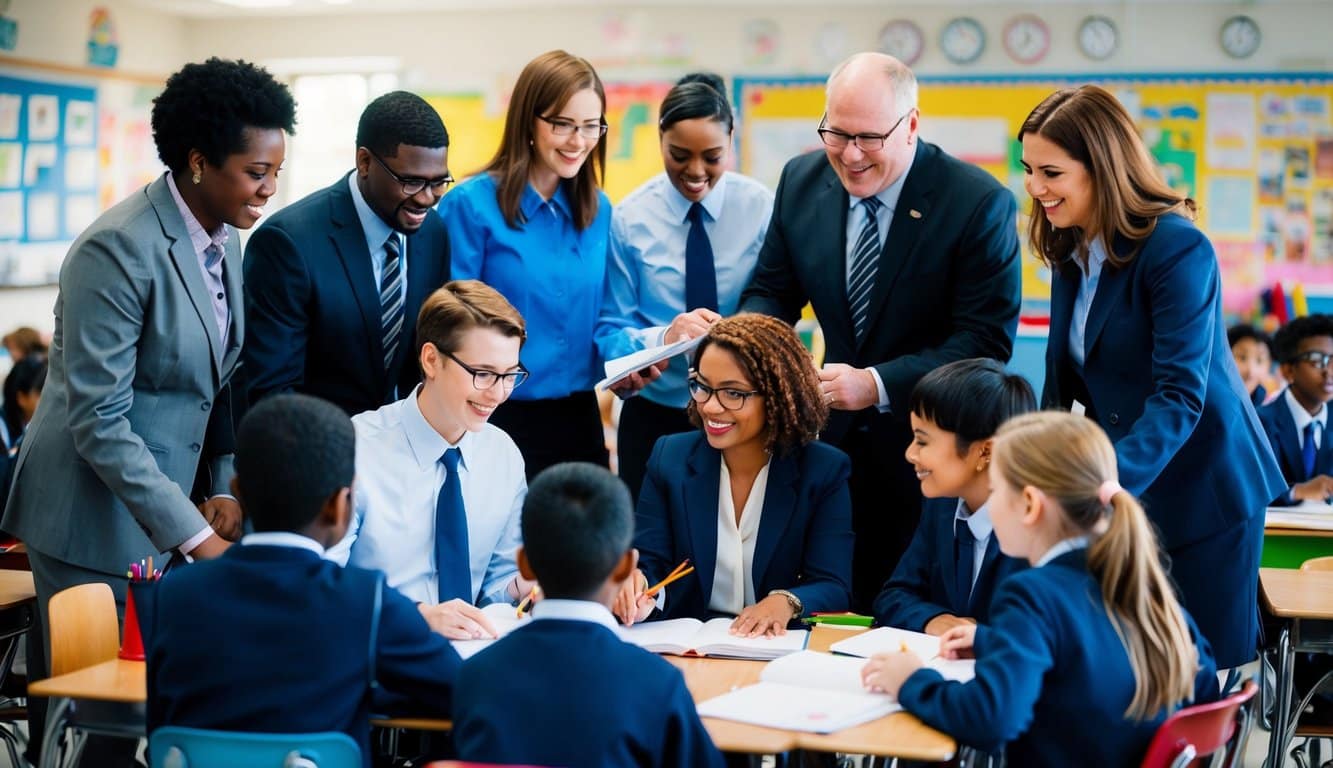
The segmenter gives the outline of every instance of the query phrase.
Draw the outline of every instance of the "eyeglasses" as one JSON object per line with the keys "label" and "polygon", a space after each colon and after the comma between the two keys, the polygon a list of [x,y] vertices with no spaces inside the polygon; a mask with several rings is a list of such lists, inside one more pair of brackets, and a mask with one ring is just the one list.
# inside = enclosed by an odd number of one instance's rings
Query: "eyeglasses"
{"label": "eyeglasses", "polygon": [[491,389],[498,382],[502,382],[502,387],[505,392],[509,392],[524,382],[529,375],[529,371],[520,364],[518,371],[506,373],[502,373],[474,368],[463,362],[451,353],[446,352],[442,353],[456,363],[472,376],[473,385],[476,390],[483,391]]}
{"label": "eyeglasses", "polygon": [[442,195],[455,180],[450,174],[434,179],[412,178],[401,177],[396,173],[374,152],[367,148],[367,151],[386,172],[400,184],[404,194],[409,197],[417,195],[429,185],[434,193]]}
{"label": "eyeglasses", "polygon": [[1315,350],[1311,350],[1297,355],[1292,359],[1292,363],[1303,362],[1308,363],[1317,370],[1321,371],[1326,370],[1333,355]]}
{"label": "eyeglasses", "polygon": [[597,141],[607,133],[609,126],[604,120],[598,124],[585,124],[579,125],[564,119],[550,118],[543,115],[537,115],[538,119],[550,125],[552,134],[558,137],[567,137],[576,132],[584,139]]}
{"label": "eyeglasses", "polygon": [[749,398],[761,394],[757,391],[745,391],[732,388],[713,388],[706,385],[695,378],[691,378],[688,382],[689,393],[694,402],[702,406],[715,396],[722,407],[727,410],[735,411],[742,409]]}
{"label": "eyeglasses", "polygon": [[845,148],[849,142],[853,142],[861,150],[865,152],[877,151],[883,148],[885,142],[913,110],[909,110],[901,116],[885,134],[850,134],[837,130],[824,127],[827,123],[827,113],[821,120],[818,132],[822,141],[826,146],[836,149]]}

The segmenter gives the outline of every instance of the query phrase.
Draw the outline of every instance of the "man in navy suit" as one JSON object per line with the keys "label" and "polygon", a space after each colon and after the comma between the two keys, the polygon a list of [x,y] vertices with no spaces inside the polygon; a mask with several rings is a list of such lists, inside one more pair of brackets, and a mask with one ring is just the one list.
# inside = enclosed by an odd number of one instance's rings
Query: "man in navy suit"
{"label": "man in navy suit", "polygon": [[525,578],[540,580],[545,597],[534,608],[531,620],[470,659],[459,676],[454,712],[454,742],[460,759],[490,763],[619,768],[669,766],[684,768],[722,766],[722,759],[701,722],[680,672],[662,659],[620,639],[610,606],[637,564],[632,546],[633,510],[627,487],[605,469],[588,463],[564,463],[544,470],[531,483],[522,512],[523,547],[517,561]]}
{"label": "man in navy suit", "polygon": [[1274,338],[1274,346],[1282,375],[1288,382],[1287,389],[1270,403],[1259,408],[1258,414],[1289,487],[1285,493],[1274,501],[1275,505],[1292,505],[1305,501],[1326,502],[1333,493],[1333,444],[1327,439],[1328,402],[1333,399],[1333,366],[1329,365],[1333,352],[1333,316],[1319,314],[1296,318],[1279,330]]}
{"label": "man in navy suit", "polygon": [[385,696],[374,704],[377,711],[398,710],[420,716],[447,717],[460,659],[444,638],[432,632],[414,604],[385,583],[381,572],[337,565],[322,558],[324,550],[347,532],[354,465],[354,431],[348,417],[329,403],[304,395],[281,395],[255,406],[239,427],[233,487],[257,530],[216,560],[195,563],[134,591],[148,660],[147,730],[167,725],[223,730],[289,733],[343,731],[359,742],[366,767],[370,765],[369,722],[373,690]]}
{"label": "man in navy suit", "polygon": [[447,167],[448,134],[437,112],[417,95],[397,90],[373,100],[365,109],[358,124],[355,170],[328,187],[291,204],[268,219],[248,241],[244,262],[247,332],[243,361],[251,404],[275,392],[297,391],[328,399],[351,415],[383,406],[408,393],[419,380],[413,336],[416,315],[425,297],[449,279],[449,246],[445,228],[434,208],[452,180]]}
{"label": "man in navy suit", "polygon": [[791,159],[782,173],[771,221],[752,281],[741,297],[741,310],[765,312],[795,323],[807,301],[813,306],[826,342],[823,389],[835,414],[822,437],[846,451],[852,459],[851,487],[856,538],[853,581],[854,607],[866,612],[908,544],[921,511],[917,478],[902,457],[911,437],[905,401],[923,374],[952,360],[981,357],[1009,360],[1017,327],[1021,277],[1014,196],[989,175],[918,139],[917,83],[909,67],[884,54],[862,53],[849,58],[829,76],[826,115],[819,132],[826,150]]}

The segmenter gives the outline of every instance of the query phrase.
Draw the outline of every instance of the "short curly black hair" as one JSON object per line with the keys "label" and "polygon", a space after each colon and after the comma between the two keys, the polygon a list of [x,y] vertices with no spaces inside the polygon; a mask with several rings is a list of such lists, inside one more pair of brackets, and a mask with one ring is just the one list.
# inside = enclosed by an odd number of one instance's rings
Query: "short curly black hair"
{"label": "short curly black hair", "polygon": [[448,133],[438,112],[423,99],[415,94],[405,91],[394,91],[376,98],[364,110],[359,120],[356,139],[358,147],[365,147],[381,157],[395,157],[399,144],[434,149],[449,146]]}
{"label": "short curly black hair", "polygon": [[1301,341],[1307,338],[1321,336],[1333,337],[1333,316],[1325,314],[1313,314],[1296,318],[1279,328],[1273,338],[1273,356],[1280,365],[1294,363]]}
{"label": "short curly black hair", "polygon": [[280,129],[293,134],[295,123],[295,102],[287,87],[273,78],[265,69],[241,60],[229,60],[213,57],[202,63],[189,63],[168,78],[164,90],[153,101],[151,124],[159,159],[175,173],[185,168],[191,150],[198,150],[212,166],[220,166],[227,157],[245,149],[244,129],[249,128]]}

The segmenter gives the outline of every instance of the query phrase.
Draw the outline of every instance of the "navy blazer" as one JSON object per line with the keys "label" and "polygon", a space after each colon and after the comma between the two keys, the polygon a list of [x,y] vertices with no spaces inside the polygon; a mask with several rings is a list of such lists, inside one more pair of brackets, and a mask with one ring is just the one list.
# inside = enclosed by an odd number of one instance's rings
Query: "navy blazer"
{"label": "navy blazer", "polygon": [[661,658],[625,642],[604,626],[580,620],[535,619],[466,661],[459,676],[454,708],[453,739],[460,760],[486,763],[619,768],[628,766],[689,768],[723,766],[723,760],[701,722],[680,671]]}
{"label": "navy blazer", "polygon": [[[1284,491],[1271,503],[1275,506],[1285,506],[1293,503],[1288,492],[1291,486],[1312,479],[1305,475],[1302,451],[1302,435],[1298,433],[1284,393],[1279,395],[1270,403],[1258,408],[1258,416],[1271,447],[1278,460],[1282,475],[1288,486],[1288,491]],[[1333,474],[1333,442],[1326,432],[1316,453],[1314,476]]]}
{"label": "navy blazer", "polygon": [[[1030,768],[1045,766],[1103,766],[1119,768],[1138,764],[1166,711],[1139,722],[1123,716],[1134,694],[1135,680],[1126,650],[1106,612],[1097,580],[1087,569],[1085,549],[1064,554],[1041,567],[1014,574],[997,587],[990,625],[979,625],[975,637],[976,679],[967,683],[950,682],[928,667],[911,674],[898,693],[901,705],[924,722],[982,751],[993,752],[1004,746],[1008,765]],[[1186,613],[1201,663],[1195,678],[1194,703],[1210,702],[1219,697],[1216,670],[1210,648]]]}
{"label": "navy blazer", "polygon": [[424,299],[449,280],[449,243],[443,222],[434,210],[429,210],[422,226],[406,238],[407,287],[403,328],[395,358],[387,371],[384,366],[380,299],[364,234],[345,175],[331,186],[307,196],[272,215],[251,235],[245,250],[244,269],[248,330],[244,350],[244,371],[251,404],[272,393],[294,391],[317,396],[339,405],[350,415],[380,407],[406,395],[419,380],[415,334],[416,319]]}
{"label": "navy blazer", "polygon": [[[345,732],[360,744],[365,766],[371,765],[369,743],[372,680],[386,696],[394,695],[403,714],[447,718],[461,660],[445,639],[431,631],[413,603],[383,583],[377,572],[351,567],[343,568],[307,550],[283,546],[241,545],[230,548],[221,558],[180,568],[147,589],[135,587],[135,600],[147,651],[147,731],[166,725],[253,732]],[[381,601],[378,625],[371,621],[376,601]]]}
{"label": "navy blazer", "polygon": [[[1221,310],[1221,282],[1214,250],[1204,234],[1182,215],[1164,214],[1133,260],[1121,268],[1105,264],[1088,316],[1085,335],[1085,361],[1081,382],[1068,351],[1069,331],[1082,272],[1072,259],[1058,267],[1052,286],[1050,336],[1047,351],[1043,406],[1068,410],[1076,398],[1082,402],[1115,444],[1120,484],[1140,498],[1159,531],[1163,548],[1170,551],[1211,536],[1255,516],[1286,488],[1227,344]],[[1132,244],[1120,237],[1113,245],[1116,252],[1125,255]]]}
{"label": "navy blazer", "polygon": [[874,604],[874,616],[878,624],[922,632],[929,620],[943,614],[972,618],[981,623],[988,623],[992,595],[997,584],[1012,573],[1028,568],[1025,561],[1009,557],[1000,552],[997,538],[993,533],[988,542],[980,570],[973,584],[969,599],[965,601],[957,592],[954,575],[955,553],[955,518],[958,501],[956,497],[925,499],[919,525],[909,546]]}
{"label": "navy blazer", "polygon": [[[849,492],[850,461],[842,451],[817,441],[771,461],[752,565],[756,600],[761,599],[774,589],[788,589],[798,596],[807,612],[846,610],[850,604],[850,578],[853,540]],[[640,569],[655,584],[688,557],[695,568],[694,573],[668,587],[663,618],[708,618],[717,554],[718,502],[722,453],[709,445],[702,431],[664,436],[658,440],[650,457],[636,512],[635,544],[640,554]]]}

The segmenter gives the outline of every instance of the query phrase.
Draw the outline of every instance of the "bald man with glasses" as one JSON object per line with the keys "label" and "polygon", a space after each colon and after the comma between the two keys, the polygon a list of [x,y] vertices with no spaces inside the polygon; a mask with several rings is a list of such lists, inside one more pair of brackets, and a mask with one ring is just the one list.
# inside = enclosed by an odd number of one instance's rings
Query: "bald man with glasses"
{"label": "bald man with glasses", "polygon": [[807,301],[813,306],[827,345],[821,384],[834,415],[821,438],[852,456],[851,488],[856,542],[853,579],[854,607],[866,612],[910,540],[921,514],[920,485],[903,454],[912,438],[906,404],[917,381],[935,367],[958,359],[988,357],[1007,362],[1012,352],[1020,304],[1021,280],[1015,197],[991,176],[918,138],[917,81],[909,68],[889,55],[862,52],[841,63],[828,80],[826,113],[817,130],[825,149],[792,159],[783,170],[771,221],[752,281],[741,297],[741,311],[765,312],[795,323]]}

